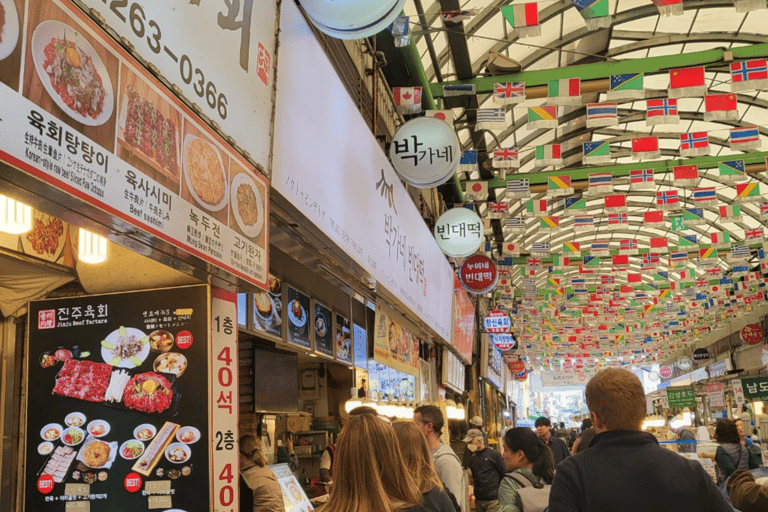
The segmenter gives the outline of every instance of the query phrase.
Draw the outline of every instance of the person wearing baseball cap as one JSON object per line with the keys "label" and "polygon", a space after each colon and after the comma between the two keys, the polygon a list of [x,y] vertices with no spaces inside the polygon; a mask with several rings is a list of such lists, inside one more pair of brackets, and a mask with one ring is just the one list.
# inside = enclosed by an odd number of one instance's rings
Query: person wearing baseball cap
{"label": "person wearing baseball cap", "polygon": [[471,473],[477,512],[496,512],[499,506],[498,497],[498,491],[501,480],[506,473],[506,467],[502,455],[497,451],[485,446],[483,432],[478,429],[470,429],[463,441],[467,443],[467,448],[473,452],[468,463]]}

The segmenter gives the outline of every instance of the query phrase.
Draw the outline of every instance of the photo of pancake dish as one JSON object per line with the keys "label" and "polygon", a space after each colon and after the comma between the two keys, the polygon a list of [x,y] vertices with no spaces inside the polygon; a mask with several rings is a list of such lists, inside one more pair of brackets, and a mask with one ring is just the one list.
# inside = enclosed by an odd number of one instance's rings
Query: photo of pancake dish
{"label": "photo of pancake dish", "polygon": [[268,318],[272,313],[272,303],[269,296],[264,292],[255,293],[254,300],[258,313],[263,317]]}
{"label": "photo of pancake dish", "polygon": [[257,200],[255,192],[250,184],[246,183],[241,183],[237,189],[237,206],[240,217],[245,225],[252,226],[258,221],[258,213]]}
{"label": "photo of pancake dish", "polygon": [[226,189],[226,184],[224,172],[218,153],[211,145],[195,136],[188,144],[186,158],[186,170],[195,193],[200,200],[211,207],[215,207],[223,200]]}
{"label": "photo of pancake dish", "polygon": [[108,444],[102,441],[92,441],[85,450],[83,456],[85,464],[90,467],[95,468],[101,467],[105,465],[109,459],[110,453],[110,448]]}

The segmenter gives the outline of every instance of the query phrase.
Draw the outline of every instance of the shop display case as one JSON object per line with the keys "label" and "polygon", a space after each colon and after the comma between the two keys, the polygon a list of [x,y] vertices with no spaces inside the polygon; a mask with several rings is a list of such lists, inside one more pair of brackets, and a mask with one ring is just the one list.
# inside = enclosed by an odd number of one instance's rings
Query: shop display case
{"label": "shop display case", "polygon": [[330,434],[327,430],[318,431],[296,432],[291,434],[294,446],[294,450],[299,459],[306,458],[319,458],[323,450],[330,444]]}

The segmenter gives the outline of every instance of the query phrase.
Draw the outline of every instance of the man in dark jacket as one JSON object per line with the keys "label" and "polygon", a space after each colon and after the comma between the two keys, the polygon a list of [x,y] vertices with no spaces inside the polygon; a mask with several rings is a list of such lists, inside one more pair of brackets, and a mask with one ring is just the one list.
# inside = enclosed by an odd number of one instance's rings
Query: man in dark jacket
{"label": "man in dark jacket", "polygon": [[464,441],[473,453],[469,459],[468,466],[471,472],[474,488],[475,503],[477,512],[497,512],[499,508],[498,492],[501,480],[507,472],[503,457],[499,452],[485,446],[482,430],[470,429]]}
{"label": "man in dark jacket", "polygon": [[551,422],[549,418],[545,417],[538,417],[535,422],[535,428],[537,433],[542,440],[552,451],[555,465],[556,466],[564,459],[570,455],[570,452],[565,442],[557,437],[552,435]]}
{"label": "man in dark jacket", "polygon": [[593,425],[598,433],[591,442],[589,449],[567,458],[557,467],[549,498],[549,512],[644,512],[660,510],[673,510],[677,512],[732,512],[732,508],[701,465],[660,446],[653,435],[641,431],[641,427],[646,415],[646,401],[642,385],[634,373],[621,369],[607,369],[597,373],[587,384],[585,394]]}

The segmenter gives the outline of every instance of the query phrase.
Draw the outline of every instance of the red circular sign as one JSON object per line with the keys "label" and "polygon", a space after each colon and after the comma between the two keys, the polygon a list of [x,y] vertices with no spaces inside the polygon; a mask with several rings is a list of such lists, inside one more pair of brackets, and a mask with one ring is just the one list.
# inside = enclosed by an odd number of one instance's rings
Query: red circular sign
{"label": "red circular sign", "polygon": [[184,330],[178,333],[176,337],[176,346],[181,349],[187,349],[192,345],[193,341],[193,337],[190,331]]}
{"label": "red circular sign", "polygon": [[669,366],[661,366],[659,370],[659,375],[663,378],[668,378],[672,376],[673,371],[671,367]]}
{"label": "red circular sign", "polygon": [[462,264],[459,270],[459,277],[463,285],[470,293],[477,294],[483,294],[493,289],[497,282],[498,276],[496,264],[491,259],[486,256],[480,255],[473,255],[466,259]]}
{"label": "red circular sign", "polygon": [[513,361],[508,363],[508,367],[509,369],[513,374],[517,374],[521,372],[525,371],[525,363],[522,361],[517,360],[519,361]]}
{"label": "red circular sign", "polygon": [[37,487],[39,492],[43,494],[48,494],[52,492],[54,488],[55,483],[52,476],[47,474],[43,474],[37,481]]}
{"label": "red circular sign", "polygon": [[142,485],[142,478],[138,473],[134,472],[129,472],[126,476],[124,480],[124,486],[127,491],[131,493],[136,493],[141,489]]}
{"label": "red circular sign", "polygon": [[761,328],[758,324],[748,324],[741,329],[740,336],[742,341],[748,344],[752,345],[756,345],[760,344],[763,340],[763,332]]}

